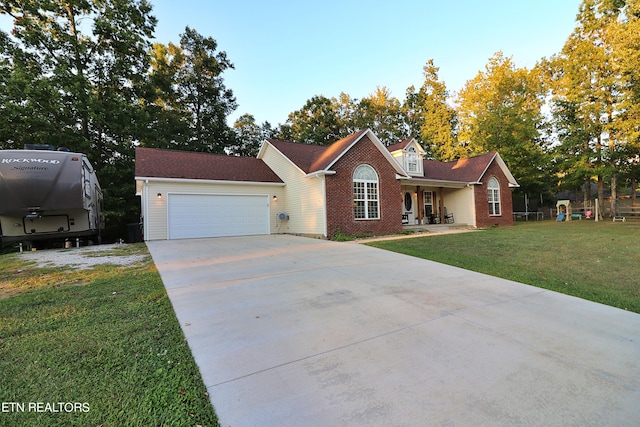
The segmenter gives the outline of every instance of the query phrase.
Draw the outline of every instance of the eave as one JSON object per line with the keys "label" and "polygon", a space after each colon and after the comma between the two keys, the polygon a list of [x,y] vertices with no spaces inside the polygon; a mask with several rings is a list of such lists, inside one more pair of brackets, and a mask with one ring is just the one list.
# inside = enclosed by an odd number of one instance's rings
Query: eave
{"label": "eave", "polygon": [[456,181],[444,180],[431,179],[410,177],[403,177],[400,182],[405,185],[416,185],[436,187],[449,188],[463,188],[477,183],[472,183]]}
{"label": "eave", "polygon": [[162,182],[182,183],[195,184],[213,184],[236,185],[247,185],[270,186],[285,186],[285,182],[274,182],[252,181],[241,181],[219,180],[195,179],[178,178],[160,177],[147,177],[135,176],[135,181]]}

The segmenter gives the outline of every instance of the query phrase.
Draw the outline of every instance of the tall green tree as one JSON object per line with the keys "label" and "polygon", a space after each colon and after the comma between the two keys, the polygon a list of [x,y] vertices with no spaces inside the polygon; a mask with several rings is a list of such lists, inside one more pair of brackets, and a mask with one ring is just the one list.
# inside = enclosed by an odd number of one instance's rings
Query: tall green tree
{"label": "tall green tree", "polygon": [[[205,37],[187,26],[180,38],[180,45],[171,44],[165,45],[155,44],[151,53],[151,82],[153,86],[149,103],[150,116],[157,120],[151,130],[151,135],[158,135],[164,131],[165,136],[157,140],[148,137],[145,141],[146,145],[163,145],[187,150],[217,153],[223,153],[233,139],[233,130],[227,125],[227,117],[236,109],[237,105],[232,90],[225,86],[223,75],[224,71],[235,68],[224,51],[218,51],[217,41],[210,37]],[[168,124],[170,132],[165,132]]]}
{"label": "tall green tree", "polygon": [[180,94],[177,88],[177,77],[179,69],[184,60],[181,48],[171,43],[167,45],[154,43],[150,53],[150,68],[148,83],[143,99],[145,112],[147,116],[147,128],[141,142],[146,146],[159,148],[188,150],[190,134],[191,115],[187,112],[180,98]]}
{"label": "tall green tree", "polygon": [[423,68],[424,82],[417,91],[413,85],[407,89],[406,96],[402,109],[405,121],[410,129],[410,134],[418,139],[425,149],[427,155],[436,159],[445,161],[457,159],[463,154],[458,144],[456,132],[457,124],[457,115],[455,110],[449,103],[449,94],[444,82],[440,81],[438,77],[439,68],[435,66],[433,60],[429,59]]}
{"label": "tall green tree", "polygon": [[258,153],[265,139],[275,137],[275,131],[272,127],[269,122],[264,122],[261,126],[256,122],[254,116],[250,114],[244,114],[237,119],[234,123],[235,138],[233,143],[227,147],[228,154],[240,156],[248,156],[255,157]]}
{"label": "tall green tree", "polygon": [[[617,207],[618,176],[628,163],[633,137],[632,127],[627,126],[633,114],[633,82],[637,77],[637,72],[629,67],[633,60],[634,29],[633,8],[635,1],[613,0],[583,0],[577,18],[576,28],[569,37],[560,53],[553,58],[553,97],[556,107],[569,107],[575,111],[576,121],[580,123],[583,136],[588,139],[578,145],[589,158],[598,183],[598,198],[603,201],[605,178],[609,178],[611,186],[611,213],[615,214]],[[625,58],[623,46],[631,47],[630,59]],[[580,161],[585,156],[575,158]]]}
{"label": "tall green tree", "polygon": [[358,129],[370,128],[385,145],[391,145],[399,142],[410,136],[408,127],[405,122],[400,102],[397,98],[393,97],[389,89],[385,87],[377,87],[375,91],[358,102],[352,121]]}
{"label": "tall green tree", "polygon": [[305,103],[301,109],[290,113],[286,122],[280,128],[278,132],[278,138],[308,144],[328,145],[342,138],[345,134],[342,121],[335,101],[322,95],[315,95]]}
{"label": "tall green tree", "polygon": [[620,114],[617,120],[617,126],[619,133],[624,141],[624,155],[621,164],[621,172],[623,177],[627,182],[631,190],[632,201],[635,206],[637,185],[640,178],[640,0],[626,0],[624,8],[620,10],[620,16],[611,25],[612,48],[616,54],[615,64],[617,65],[620,79]]}
{"label": "tall green tree", "polygon": [[26,142],[52,143],[64,145],[73,150],[86,153],[96,168],[105,194],[107,227],[115,233],[124,228],[122,223],[137,219],[133,182],[133,146],[143,126],[144,117],[138,101],[148,67],[148,51],[156,20],[151,14],[151,5],[145,0],[16,0],[0,2],[0,13],[11,16],[15,22],[10,38],[9,54],[5,54],[4,71],[9,68],[9,77],[5,79],[7,97],[3,98],[3,110],[16,125],[14,137],[0,130],[2,147],[17,146]]}
{"label": "tall green tree", "polygon": [[543,137],[541,130],[546,124],[541,110],[544,102],[544,93],[539,72],[515,67],[511,59],[498,52],[490,59],[484,71],[479,72],[474,79],[468,81],[458,96],[457,108],[460,127],[459,136],[460,143],[468,154],[477,154],[492,151],[498,151],[505,161],[521,186],[520,190],[527,193],[544,193],[548,191],[549,161],[546,151],[547,142]]}

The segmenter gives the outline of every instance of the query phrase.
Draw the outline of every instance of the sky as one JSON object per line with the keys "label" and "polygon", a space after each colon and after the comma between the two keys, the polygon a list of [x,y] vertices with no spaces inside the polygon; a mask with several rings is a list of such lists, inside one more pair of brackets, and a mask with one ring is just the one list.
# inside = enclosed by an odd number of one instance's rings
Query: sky
{"label": "sky", "polygon": [[406,89],[412,85],[418,88],[423,84],[423,67],[430,58],[439,69],[439,79],[445,83],[451,94],[457,92],[485,66],[494,53],[501,51],[519,67],[532,67],[540,59],[558,53],[573,29],[581,0],[460,0],[454,1],[420,0],[371,1],[343,0],[304,1],[262,0],[149,0],[158,21],[155,34],[157,43],[177,43],[186,26],[216,40],[220,51],[225,51],[235,68],[223,72],[225,86],[234,92],[239,107],[229,118],[230,123],[244,113],[252,114],[258,123],[268,122],[275,126],[285,122],[289,113],[300,109],[314,95],[337,97],[343,92],[357,99],[368,96],[379,86],[388,88],[394,97],[404,101]]}
{"label": "sky", "polygon": [[386,86],[394,97],[404,101],[406,89],[411,86],[420,87],[423,82],[423,67],[430,58],[439,69],[439,77],[453,95],[486,66],[489,58],[499,51],[512,58],[518,67],[532,67],[539,60],[559,52],[573,29],[581,0],[464,0],[452,1],[418,0],[372,1],[342,0],[305,1],[225,0],[151,0],[157,20],[156,37],[160,43],[177,43],[186,26],[215,39],[219,50],[225,51],[236,68],[223,74],[226,87],[233,90],[239,105],[230,121],[246,113],[252,114],[258,123],[269,122],[273,125],[284,123],[289,113],[300,109],[314,94],[337,98],[342,91],[359,100],[374,92],[377,86]]}

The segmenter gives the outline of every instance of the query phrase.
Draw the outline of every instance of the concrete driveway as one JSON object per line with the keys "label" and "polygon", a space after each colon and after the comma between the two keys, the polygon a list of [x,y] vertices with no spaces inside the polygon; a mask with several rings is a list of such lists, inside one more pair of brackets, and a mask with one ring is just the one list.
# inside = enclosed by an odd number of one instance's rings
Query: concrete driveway
{"label": "concrete driveway", "polygon": [[236,427],[253,426],[640,426],[640,315],[545,290],[357,244],[331,242],[284,235],[151,242],[147,243],[159,270],[222,425]]}

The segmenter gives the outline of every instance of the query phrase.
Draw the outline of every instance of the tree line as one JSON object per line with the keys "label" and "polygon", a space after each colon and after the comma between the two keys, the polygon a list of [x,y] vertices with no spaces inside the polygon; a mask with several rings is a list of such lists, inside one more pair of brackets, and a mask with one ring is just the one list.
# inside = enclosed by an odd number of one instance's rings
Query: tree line
{"label": "tree line", "polygon": [[451,94],[438,76],[439,69],[431,58],[425,62],[421,87],[408,87],[401,102],[382,86],[360,100],[344,93],[332,98],[316,94],[298,110],[289,114],[283,124],[257,123],[253,115],[244,113],[231,126],[226,121],[238,106],[232,90],[225,86],[223,74],[235,66],[212,37],[205,37],[187,26],[176,43],[153,43],[156,22],[150,3],[145,0],[17,0],[0,2],[0,13],[14,19],[11,33],[0,32],[0,149],[21,148],[27,143],[47,143],[87,154],[96,168],[104,191],[109,234],[117,238],[127,223],[139,221],[133,178],[135,146],[141,146],[254,156],[264,138],[271,137],[303,143],[328,144],[361,128],[371,128],[386,145],[414,136],[432,159],[447,160],[498,150],[521,185],[522,193],[552,195],[560,189],[584,189],[587,198],[591,182],[596,182],[601,201],[605,186],[611,187],[613,212],[618,188],[636,188],[640,158],[640,0],[584,0],[577,13],[576,25],[560,53],[540,60],[533,69],[517,68],[512,59],[499,52],[457,94]]}

